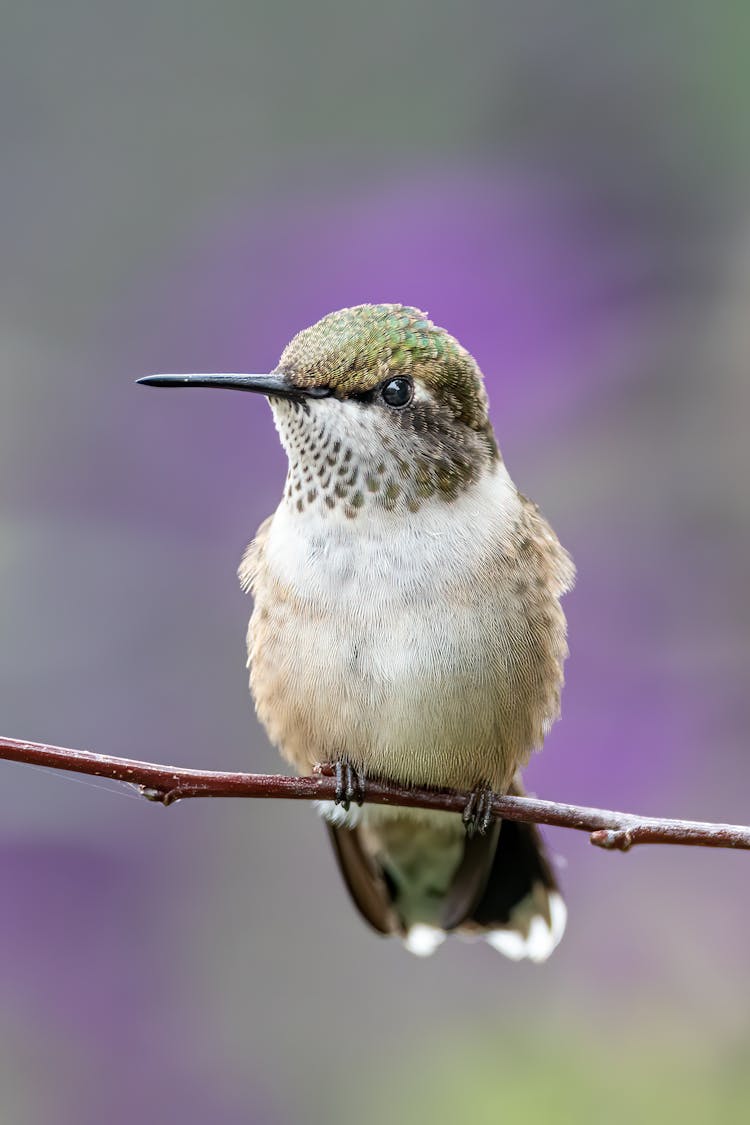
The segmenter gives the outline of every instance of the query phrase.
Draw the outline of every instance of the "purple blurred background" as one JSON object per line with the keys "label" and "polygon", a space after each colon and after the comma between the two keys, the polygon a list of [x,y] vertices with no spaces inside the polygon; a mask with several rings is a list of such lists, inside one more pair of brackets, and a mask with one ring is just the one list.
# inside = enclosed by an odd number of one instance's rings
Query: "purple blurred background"
{"label": "purple blurred background", "polygon": [[[664,815],[748,822],[750,683],[749,319],[750,281],[750,85],[742,55],[750,25],[746,6],[545,4],[321,6],[73,1],[63,6],[35,0],[4,11],[0,59],[0,625],[0,724],[7,735],[187,765],[274,770],[279,763],[254,718],[246,684],[243,637],[250,608],[234,577],[242,549],[280,496],[285,463],[265,404],[221,395],[160,396],[133,386],[136,376],[160,370],[270,370],[290,335],[332,309],[365,301],[403,301],[425,308],[472,351],[486,374],[499,443],[517,484],[540,503],[578,564],[578,586],[567,602],[572,644],[561,721],[527,775],[542,796]],[[317,818],[302,806],[228,801],[155,808],[121,787],[1,763],[0,1117],[17,1125],[150,1121],[241,1123],[502,1120],[615,1123],[667,1115],[683,1122],[746,1122],[750,1109],[747,930],[750,923],[748,860],[743,854],[646,848],[624,857],[595,851],[580,834],[549,831],[571,908],[568,936],[547,966],[510,965],[488,949],[452,943],[424,964],[364,929],[348,902]]]}

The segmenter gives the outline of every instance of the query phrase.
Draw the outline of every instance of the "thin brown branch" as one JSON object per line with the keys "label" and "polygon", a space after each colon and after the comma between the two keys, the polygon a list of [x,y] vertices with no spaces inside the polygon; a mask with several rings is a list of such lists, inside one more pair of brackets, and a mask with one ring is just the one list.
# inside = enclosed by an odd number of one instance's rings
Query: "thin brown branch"
{"label": "thin brown branch", "polygon": [[[24,741],[0,738],[0,759],[113,779],[135,786],[148,799],[167,805],[186,798],[207,797],[282,798],[296,800],[334,800],[336,783],[327,767],[310,777],[298,777],[184,769]],[[643,817],[632,814],[564,804],[530,797],[496,796],[493,802],[493,814],[504,819],[570,828],[589,833],[592,844],[606,849],[625,851],[637,844],[674,844],[750,850],[750,827],[744,826]],[[364,799],[371,803],[456,812],[462,812],[469,798],[467,793],[410,788],[368,779]]]}

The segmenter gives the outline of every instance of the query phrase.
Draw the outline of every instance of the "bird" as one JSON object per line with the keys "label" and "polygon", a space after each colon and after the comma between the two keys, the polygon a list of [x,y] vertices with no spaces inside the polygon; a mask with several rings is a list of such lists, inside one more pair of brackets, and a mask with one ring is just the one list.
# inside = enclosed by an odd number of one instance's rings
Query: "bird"
{"label": "bird", "polygon": [[[266,395],[289,464],[281,502],[246,549],[238,573],[254,603],[247,636],[250,687],[258,716],[273,744],[300,775],[311,775],[325,762],[336,770],[336,800],[317,803],[352,901],[375,932],[397,937],[417,956],[432,954],[448,935],[483,941],[513,960],[545,961],[563,936],[567,911],[537,826],[492,818],[493,794],[524,794],[520,772],[559,715],[568,630],[560,599],[574,585],[574,564],[536,504],[519,492],[508,473],[491,424],[483,375],[469,351],[416,307],[390,303],[356,305],[329,314],[294,336],[271,374],[151,375],[137,382],[160,387],[215,387]],[[457,790],[470,795],[463,814],[371,804],[365,801],[367,778],[402,785]]]}

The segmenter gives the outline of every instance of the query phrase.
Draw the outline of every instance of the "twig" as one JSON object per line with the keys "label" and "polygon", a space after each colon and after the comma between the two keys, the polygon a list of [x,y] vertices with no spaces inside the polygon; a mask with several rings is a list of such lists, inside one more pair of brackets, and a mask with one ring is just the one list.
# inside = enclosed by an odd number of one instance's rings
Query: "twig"
{"label": "twig", "polygon": [[[313,776],[299,777],[185,769],[23,741],[0,738],[0,759],[114,779],[136,786],[147,799],[166,805],[189,798],[206,797],[282,798],[296,800],[334,800],[335,782],[330,767],[322,766]],[[504,819],[564,827],[588,832],[592,843],[604,849],[626,851],[636,844],[674,844],[750,850],[750,827],[644,817],[626,813],[562,804],[530,797],[496,796],[492,805],[493,815]],[[367,779],[365,799],[371,803],[456,812],[464,810],[469,794],[413,788]]]}

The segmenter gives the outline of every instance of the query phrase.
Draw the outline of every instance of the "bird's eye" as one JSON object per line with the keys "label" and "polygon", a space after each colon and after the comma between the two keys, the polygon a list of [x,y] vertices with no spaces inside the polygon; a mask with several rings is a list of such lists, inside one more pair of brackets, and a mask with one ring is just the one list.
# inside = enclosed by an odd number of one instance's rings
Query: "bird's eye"
{"label": "bird's eye", "polygon": [[382,397],[386,404],[393,407],[402,407],[408,404],[411,400],[413,396],[413,384],[410,378],[403,376],[398,376],[391,379],[383,385],[381,393]]}

